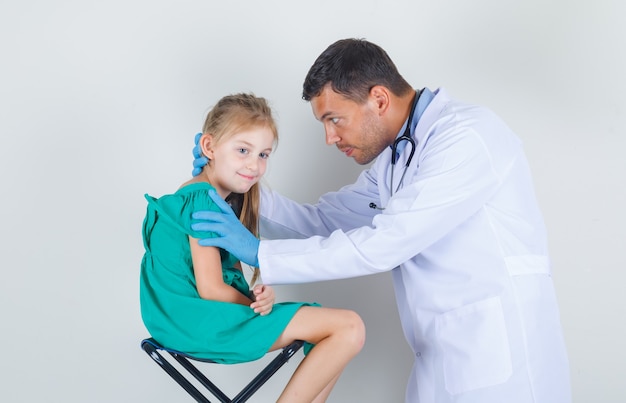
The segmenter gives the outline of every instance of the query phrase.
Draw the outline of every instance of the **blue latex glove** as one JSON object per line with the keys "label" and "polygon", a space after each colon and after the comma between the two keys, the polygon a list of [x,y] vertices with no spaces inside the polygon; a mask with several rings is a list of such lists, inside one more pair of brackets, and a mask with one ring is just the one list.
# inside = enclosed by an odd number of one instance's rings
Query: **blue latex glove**
{"label": "blue latex glove", "polygon": [[203,133],[196,133],[194,141],[195,145],[192,151],[193,157],[194,157],[192,174],[194,177],[198,175],[202,172],[202,168],[208,163],[208,158],[203,155],[199,145],[199,140]]}
{"label": "blue latex glove", "polygon": [[231,208],[217,193],[214,189],[209,189],[209,197],[220,207],[221,212],[211,211],[197,211],[192,214],[193,219],[203,221],[192,223],[191,227],[194,231],[215,233],[218,237],[210,238],[203,238],[198,241],[200,245],[218,247],[226,250],[243,262],[254,267],[258,267],[258,251],[260,240],[256,237],[243,226]]}

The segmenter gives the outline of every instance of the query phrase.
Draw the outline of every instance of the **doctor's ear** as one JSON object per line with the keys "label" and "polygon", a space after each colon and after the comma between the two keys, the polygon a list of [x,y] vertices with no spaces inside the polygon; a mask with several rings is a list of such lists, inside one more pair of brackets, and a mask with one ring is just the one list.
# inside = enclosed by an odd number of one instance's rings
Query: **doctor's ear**
{"label": "doctor's ear", "polygon": [[375,109],[379,111],[379,114],[384,114],[388,108],[390,104],[390,94],[389,90],[385,87],[380,85],[375,85],[370,89],[369,96],[369,101],[373,103]]}
{"label": "doctor's ear", "polygon": [[213,159],[213,150],[212,146],[214,145],[213,137],[210,133],[206,133],[201,136],[201,137],[198,142],[201,151],[204,156],[210,159]]}

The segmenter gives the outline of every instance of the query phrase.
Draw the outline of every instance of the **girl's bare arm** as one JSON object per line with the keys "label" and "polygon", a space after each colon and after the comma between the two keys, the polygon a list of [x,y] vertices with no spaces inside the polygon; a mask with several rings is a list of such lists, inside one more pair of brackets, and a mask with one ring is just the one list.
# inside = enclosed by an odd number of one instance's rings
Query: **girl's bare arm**
{"label": "girl's bare arm", "polygon": [[236,303],[249,306],[253,301],[223,281],[222,269],[220,257],[219,249],[215,247],[200,246],[196,238],[189,237],[190,246],[197,289],[201,298],[209,300]]}

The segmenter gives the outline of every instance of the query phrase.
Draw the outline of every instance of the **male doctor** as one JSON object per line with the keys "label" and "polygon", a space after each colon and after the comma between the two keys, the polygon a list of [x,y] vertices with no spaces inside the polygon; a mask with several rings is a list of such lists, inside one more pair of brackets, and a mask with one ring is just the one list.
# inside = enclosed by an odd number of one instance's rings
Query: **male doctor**
{"label": "male doctor", "polygon": [[[568,361],[563,339],[548,254],[544,224],[534,194],[532,180],[520,140],[497,116],[487,109],[451,99],[444,90],[414,89],[404,80],[384,50],[366,40],[348,39],[332,43],[316,60],[303,83],[303,98],[311,103],[314,116],[324,125],[326,141],[360,164],[375,163],[363,172],[355,183],[325,195],[314,205],[301,205],[275,193],[265,192],[262,199],[262,237],[293,237],[294,232],[305,239],[258,240],[243,227],[228,206],[216,196],[223,213],[203,211],[193,214],[199,220],[194,229],[214,232],[218,237],[202,239],[199,243],[228,249],[244,262],[260,267],[265,284],[289,284],[355,277],[391,270],[404,334],[416,357],[406,392],[406,403],[566,403],[571,401]],[[205,164],[206,159],[196,158],[195,167]]]}

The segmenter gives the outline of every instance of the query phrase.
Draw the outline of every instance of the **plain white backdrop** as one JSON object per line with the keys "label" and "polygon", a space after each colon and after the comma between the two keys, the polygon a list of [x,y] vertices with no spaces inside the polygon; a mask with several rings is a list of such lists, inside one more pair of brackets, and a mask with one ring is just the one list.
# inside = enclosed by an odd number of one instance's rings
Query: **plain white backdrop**
{"label": "plain white backdrop", "polygon": [[[319,195],[353,181],[362,168],[324,143],[322,126],[313,119],[309,105],[300,99],[302,80],[318,54],[338,38],[363,37],[385,47],[407,80],[415,87],[445,87],[454,98],[490,106],[512,126],[525,143],[549,232],[554,275],[571,366],[574,402],[618,403],[626,399],[624,379],[626,298],[625,294],[626,200],[626,86],[625,3],[618,0],[526,2],[499,0],[393,1],[360,0],[303,2],[287,1],[136,0],[76,1],[3,0],[0,4],[0,157],[1,198],[0,221],[0,345],[0,402],[155,402],[192,401],[138,347],[146,333],[139,314],[138,295],[139,264],[142,256],[141,225],[145,210],[144,192],[157,196],[173,191],[190,176],[193,139],[212,103],[225,94],[248,90],[269,99],[276,112],[282,138],[272,159],[265,183],[300,202],[314,202]],[[389,273],[364,278],[277,288],[279,300],[315,300],[324,305],[356,309],[364,319],[369,333],[365,349],[346,370],[329,401],[336,402],[402,402],[412,358],[400,328]],[[233,392],[264,363],[205,368]],[[259,391],[253,402],[273,402],[300,359],[300,354]]]}

